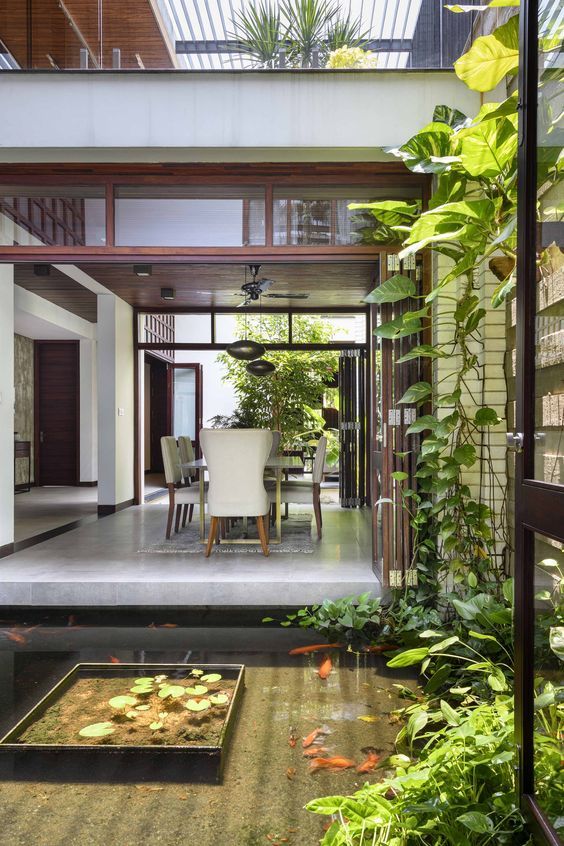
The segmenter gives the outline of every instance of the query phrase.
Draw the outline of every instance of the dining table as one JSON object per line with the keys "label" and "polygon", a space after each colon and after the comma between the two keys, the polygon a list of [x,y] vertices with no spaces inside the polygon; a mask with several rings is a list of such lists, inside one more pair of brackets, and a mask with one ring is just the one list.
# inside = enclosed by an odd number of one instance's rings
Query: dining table
{"label": "dining table", "polygon": [[[303,470],[303,460],[300,456],[279,454],[268,458],[265,465],[265,470],[273,471],[276,494],[276,511],[275,536],[270,539],[270,543],[281,543],[282,537],[281,492],[283,474],[296,470]],[[187,478],[191,475],[189,471],[199,470],[199,502],[200,540],[205,543],[206,537],[205,514],[205,472],[208,468],[206,458],[199,458],[182,464],[183,475]],[[245,542],[253,542],[246,539]]]}

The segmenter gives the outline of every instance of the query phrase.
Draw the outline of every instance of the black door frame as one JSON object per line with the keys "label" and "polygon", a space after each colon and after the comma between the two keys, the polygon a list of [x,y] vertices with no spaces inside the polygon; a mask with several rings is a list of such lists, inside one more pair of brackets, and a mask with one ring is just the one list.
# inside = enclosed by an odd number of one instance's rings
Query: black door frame
{"label": "black door frame", "polygon": [[518,185],[518,240],[516,306],[516,432],[522,434],[522,451],[516,454],[515,473],[515,702],[516,709],[515,728],[518,755],[518,786],[521,805],[528,817],[539,841],[550,846],[560,846],[561,842],[535,798],[534,767],[534,592],[534,533],[544,534],[564,543],[564,487],[534,480],[535,380],[535,337],[537,277],[536,256],[538,226],[536,217],[537,183],[538,12],[538,0],[527,0],[520,8],[520,34],[521,56],[519,75],[520,106],[519,114]]}

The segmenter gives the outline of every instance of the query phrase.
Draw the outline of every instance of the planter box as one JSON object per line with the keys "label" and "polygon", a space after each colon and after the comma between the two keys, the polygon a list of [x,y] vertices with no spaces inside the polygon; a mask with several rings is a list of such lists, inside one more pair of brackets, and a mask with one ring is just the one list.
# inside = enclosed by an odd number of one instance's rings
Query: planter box
{"label": "planter box", "polygon": [[[0,767],[2,775],[13,778],[46,780],[111,781],[221,781],[226,752],[244,689],[244,665],[131,664],[79,663],[50,690],[0,741]],[[126,742],[103,739],[97,742],[79,737],[79,730],[87,724],[99,721],[88,718],[88,707],[108,702],[107,691],[104,696],[104,681],[112,688],[111,695],[128,694],[133,681],[142,677],[166,675],[167,683],[186,682],[190,670],[221,674],[224,689],[229,688],[229,701],[220,712],[208,711],[214,716],[213,741],[191,740],[166,742],[166,731],[158,734],[159,743],[140,743],[135,737],[134,722],[115,718],[116,711],[108,705],[102,720],[116,725],[126,737]],[[80,718],[74,717],[72,726],[68,730],[73,739],[56,742],[49,741],[49,735],[61,727],[59,717],[65,707],[77,709],[79,698],[85,699]],[[177,723],[181,721],[189,728],[202,729],[197,716],[176,704]],[[97,680],[96,696],[84,691],[90,680]],[[188,687],[199,683],[197,677],[189,677]],[[39,740],[45,723],[46,741]],[[151,701],[137,695],[138,703]],[[167,699],[158,708],[167,709]],[[49,718],[56,728],[50,729]],[[115,683],[123,678],[124,684]]]}

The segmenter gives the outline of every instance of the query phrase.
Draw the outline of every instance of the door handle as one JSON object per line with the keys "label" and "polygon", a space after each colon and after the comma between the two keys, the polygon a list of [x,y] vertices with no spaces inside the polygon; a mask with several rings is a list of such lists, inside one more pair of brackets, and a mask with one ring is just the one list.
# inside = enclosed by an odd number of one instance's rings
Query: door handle
{"label": "door handle", "polygon": [[508,449],[517,453],[522,452],[524,443],[524,437],[523,433],[517,432],[507,433],[506,437],[506,441]]}
{"label": "door handle", "polygon": [[43,431],[40,431],[39,434],[39,439],[40,443],[43,443],[45,439],[45,435]]}

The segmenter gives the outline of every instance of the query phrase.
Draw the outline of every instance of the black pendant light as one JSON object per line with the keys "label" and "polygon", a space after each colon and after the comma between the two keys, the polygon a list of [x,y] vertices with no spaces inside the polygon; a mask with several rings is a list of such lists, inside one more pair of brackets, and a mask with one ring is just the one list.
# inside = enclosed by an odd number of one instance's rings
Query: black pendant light
{"label": "black pendant light", "polygon": [[240,360],[252,362],[256,359],[260,359],[265,352],[265,347],[262,345],[254,341],[245,339],[236,341],[227,347],[227,353],[234,358]]}
{"label": "black pendant light", "polygon": [[[247,338],[247,315],[245,311],[245,338],[234,342],[227,347],[226,351],[232,357],[238,360],[247,361],[251,362],[262,357],[266,351],[263,345]],[[245,285],[247,282],[247,269],[245,266]]]}
{"label": "black pendant light", "polygon": [[252,361],[246,367],[247,372],[257,377],[263,377],[272,374],[276,368],[273,363],[265,359],[260,358],[260,359]]}

